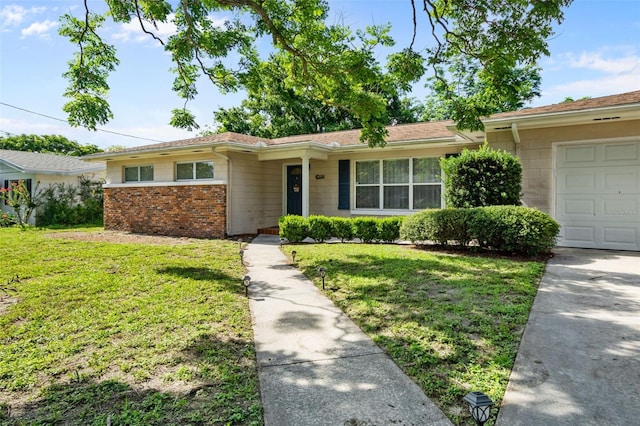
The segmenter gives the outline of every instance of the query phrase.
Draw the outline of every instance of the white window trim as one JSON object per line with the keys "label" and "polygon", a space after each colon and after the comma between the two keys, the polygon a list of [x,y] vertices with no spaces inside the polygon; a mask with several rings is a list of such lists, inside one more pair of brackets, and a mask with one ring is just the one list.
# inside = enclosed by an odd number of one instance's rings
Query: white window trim
{"label": "white window trim", "polygon": [[[131,165],[127,165],[123,166],[122,173],[122,181],[124,184],[137,183],[143,183],[154,182],[155,180],[155,166],[152,162],[151,164]],[[152,167],[153,171],[154,179],[149,181],[144,181],[140,180],[140,169],[144,167]],[[137,168],[138,170],[138,180],[134,181],[127,181],[126,178],[126,169],[128,168]]]}
{"label": "white window trim", "polygon": [[[175,172],[176,182],[202,181],[211,181],[215,180],[215,164],[214,160],[196,160],[192,161],[175,162]],[[211,163],[213,168],[213,177],[209,178],[196,178],[196,163]],[[181,164],[193,164],[192,173],[192,179],[179,179],[177,176],[177,167]]]}
{"label": "white window trim", "polygon": [[[441,174],[441,181],[438,183],[413,183],[413,159],[430,158],[438,159],[441,157],[429,156],[414,156],[412,157],[387,158],[379,159],[354,160],[352,173],[353,177],[353,197],[352,201],[354,208],[350,210],[351,214],[358,215],[383,215],[381,216],[408,215],[423,210],[410,208],[404,209],[384,209],[383,207],[377,208],[356,208],[356,193],[357,187],[371,187],[375,186],[379,187],[379,195],[380,205],[384,206],[384,186],[409,186],[409,206],[413,206],[413,186],[440,186],[441,190],[440,208],[445,208],[444,193],[444,175],[442,169],[440,170]],[[391,183],[387,184],[383,183],[384,176],[383,161],[409,160],[409,183]],[[357,184],[356,164],[359,162],[373,162],[376,161],[379,163],[379,170],[380,182],[376,184]]]}

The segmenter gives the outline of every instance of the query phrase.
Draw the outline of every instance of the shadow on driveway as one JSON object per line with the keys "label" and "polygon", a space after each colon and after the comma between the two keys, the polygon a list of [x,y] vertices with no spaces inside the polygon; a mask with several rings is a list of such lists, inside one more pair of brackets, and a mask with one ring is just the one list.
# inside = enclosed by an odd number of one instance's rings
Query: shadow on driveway
{"label": "shadow on driveway", "polygon": [[548,264],[527,324],[496,424],[504,426],[552,424],[557,425],[637,425],[640,418],[640,253],[631,252],[558,248]]}

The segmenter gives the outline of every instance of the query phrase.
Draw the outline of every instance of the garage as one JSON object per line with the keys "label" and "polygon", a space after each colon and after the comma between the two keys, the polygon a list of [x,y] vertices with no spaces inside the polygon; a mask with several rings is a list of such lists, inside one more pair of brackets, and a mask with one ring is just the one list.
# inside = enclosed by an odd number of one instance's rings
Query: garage
{"label": "garage", "polygon": [[615,141],[598,141],[574,144],[554,144],[555,174],[555,218],[562,225],[558,242],[559,246],[640,251],[640,139]]}

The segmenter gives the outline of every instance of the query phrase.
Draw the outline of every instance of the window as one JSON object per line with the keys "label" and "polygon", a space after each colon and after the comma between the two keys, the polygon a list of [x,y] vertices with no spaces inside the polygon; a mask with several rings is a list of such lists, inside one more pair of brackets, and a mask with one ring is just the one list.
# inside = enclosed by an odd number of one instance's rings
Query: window
{"label": "window", "polygon": [[145,166],[128,166],[124,168],[124,178],[125,182],[133,182],[154,181],[154,169],[153,165],[147,165]]}
{"label": "window", "polygon": [[355,207],[359,209],[416,210],[441,207],[441,186],[439,158],[407,158],[405,159],[398,159],[367,161],[357,161],[355,165],[356,180],[355,185],[356,196]]}
{"label": "window", "polygon": [[182,180],[209,179],[214,179],[214,166],[213,161],[201,161],[199,162],[177,163],[176,168],[176,180]]}

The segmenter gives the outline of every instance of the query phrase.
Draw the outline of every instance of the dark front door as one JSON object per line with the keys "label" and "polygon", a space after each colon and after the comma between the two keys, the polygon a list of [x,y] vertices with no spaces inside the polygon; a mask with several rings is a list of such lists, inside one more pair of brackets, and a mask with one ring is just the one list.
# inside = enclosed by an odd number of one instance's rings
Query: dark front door
{"label": "dark front door", "polygon": [[299,165],[293,165],[291,166],[287,166],[287,211],[286,209],[287,214],[296,215],[302,215],[302,167]]}

